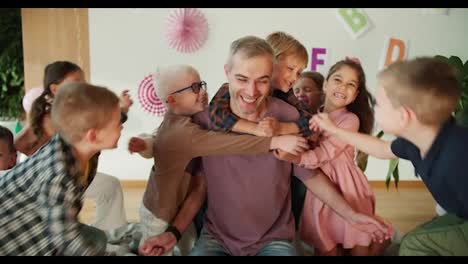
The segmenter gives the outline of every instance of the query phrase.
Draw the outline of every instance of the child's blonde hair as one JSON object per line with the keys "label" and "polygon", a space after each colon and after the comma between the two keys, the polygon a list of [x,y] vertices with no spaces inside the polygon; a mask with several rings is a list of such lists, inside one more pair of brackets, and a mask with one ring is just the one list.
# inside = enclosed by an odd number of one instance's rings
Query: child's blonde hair
{"label": "child's blonde hair", "polygon": [[171,65],[166,67],[158,68],[154,76],[153,82],[157,96],[158,96],[166,107],[170,107],[167,103],[167,97],[172,93],[185,87],[178,87],[174,84],[183,76],[190,74],[199,76],[198,72],[193,66],[189,65],[181,64],[176,65]]}
{"label": "child's blonde hair", "polygon": [[52,106],[51,115],[52,123],[58,132],[68,143],[72,144],[81,140],[88,129],[100,129],[107,125],[109,121],[109,114],[114,111],[119,107],[119,99],[115,93],[104,87],[96,86],[86,83],[69,83],[60,88],[56,95]]}
{"label": "child's blonde hair", "polygon": [[296,39],[292,36],[284,32],[278,31],[270,34],[266,37],[266,41],[270,44],[273,49],[276,62],[282,58],[292,55],[294,56],[306,65],[308,64],[308,54],[306,48]]}
{"label": "child's blonde hair", "polygon": [[389,99],[394,107],[404,106],[413,110],[421,123],[429,125],[440,125],[450,118],[461,95],[461,90],[457,78],[457,74],[455,68],[444,62],[435,58],[422,57],[411,60],[393,63],[384,70],[378,76]]}
{"label": "child's blonde hair", "polygon": [[255,36],[246,36],[236,40],[231,43],[229,54],[227,62],[228,69],[232,69],[232,57],[236,54],[240,52],[244,55],[247,59],[259,56],[263,56],[265,55],[273,57],[274,52],[271,46],[263,39],[259,38]]}

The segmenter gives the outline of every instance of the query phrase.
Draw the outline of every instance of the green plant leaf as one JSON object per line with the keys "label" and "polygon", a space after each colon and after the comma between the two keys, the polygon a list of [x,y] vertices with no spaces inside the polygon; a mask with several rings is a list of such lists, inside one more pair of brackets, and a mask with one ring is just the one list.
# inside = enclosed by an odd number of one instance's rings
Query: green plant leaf
{"label": "green plant leaf", "polygon": [[386,178],[386,187],[388,190],[391,179],[392,174],[393,175],[395,168],[397,168],[397,167],[399,160],[397,157],[396,159],[394,159],[390,160],[389,165],[389,167]]}
{"label": "green plant leaf", "polygon": [[376,136],[377,138],[381,138],[384,134],[384,131],[382,130],[379,132],[378,133]]}
{"label": "green plant leaf", "polygon": [[459,72],[461,75],[463,72],[463,63],[461,59],[457,56],[452,56],[448,59],[448,63],[456,68]]}
{"label": "green plant leaf", "polygon": [[23,112],[21,101],[23,96],[24,74],[22,38],[21,23],[21,8],[7,8],[0,10],[0,40],[0,98],[2,99],[0,105],[0,118],[9,119],[15,119],[21,116]]}
{"label": "green plant leaf", "polygon": [[464,63],[463,67],[462,74],[465,78],[466,81],[468,77],[468,60]]}
{"label": "green plant leaf", "polygon": [[398,189],[399,177],[399,165],[398,162],[393,172],[393,176],[394,180],[395,188]]}
{"label": "green plant leaf", "polygon": [[450,60],[446,57],[441,55],[437,55],[434,57],[448,63],[448,60]]}
{"label": "green plant leaf", "polygon": [[465,108],[457,113],[455,116],[455,118],[458,124],[465,127],[468,127],[468,107]]}
{"label": "green plant leaf", "polygon": [[359,153],[356,157],[357,164],[358,166],[361,170],[363,173],[366,170],[368,162],[368,155],[363,153]]}

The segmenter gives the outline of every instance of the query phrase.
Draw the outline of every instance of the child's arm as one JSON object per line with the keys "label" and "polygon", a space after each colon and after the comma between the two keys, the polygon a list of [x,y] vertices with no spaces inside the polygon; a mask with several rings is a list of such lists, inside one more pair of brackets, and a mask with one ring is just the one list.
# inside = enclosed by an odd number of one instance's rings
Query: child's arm
{"label": "child's arm", "polygon": [[314,116],[311,120],[311,129],[315,129],[318,125],[322,129],[327,131],[335,137],[340,140],[347,144],[355,146],[358,149],[372,156],[376,157],[380,159],[392,159],[396,158],[395,154],[392,151],[391,146],[391,142],[385,141],[373,136],[344,129],[337,127],[329,118],[327,114],[321,113]]}
{"label": "child's arm", "polygon": [[119,104],[122,112],[126,114],[128,113],[130,107],[133,103],[133,101],[130,97],[129,92],[129,90],[123,90],[119,98]]}
{"label": "child's arm", "polygon": [[187,128],[188,136],[191,136],[192,157],[215,155],[224,155],[228,154],[239,155],[250,155],[266,153],[271,149],[281,149],[292,154],[297,155],[308,149],[308,145],[305,139],[301,137],[292,135],[287,135],[270,138],[262,137],[257,137],[249,135],[238,135],[201,129],[198,125],[191,123]]}
{"label": "child's arm", "polygon": [[[182,205],[172,224],[182,235],[191,223],[202,206],[205,200],[207,191],[200,159],[191,161],[196,163],[195,170],[190,172],[184,172],[193,174],[189,187],[189,190],[187,196]],[[139,251],[142,255],[152,255],[154,256],[161,255],[173,249],[177,242],[175,235],[170,232],[164,232],[162,234],[148,238],[140,248]]]}
{"label": "child's arm", "polygon": [[50,138],[51,137],[46,134],[44,132],[39,140],[37,140],[37,136],[34,133],[32,127],[28,126],[22,129],[19,133],[19,134],[15,136],[14,141],[15,148],[20,152],[26,155],[27,156],[29,156],[33,154],[46,143],[47,143]]}
{"label": "child's arm", "polygon": [[273,90],[273,96],[278,98],[284,101],[293,106],[299,111],[300,117],[295,123],[282,123],[280,130],[282,134],[295,134],[300,133],[304,136],[307,137],[315,133],[309,127],[309,121],[313,115],[309,106],[299,100],[294,94],[293,90],[291,89],[286,93],[279,90]]}
{"label": "child's arm", "polygon": [[15,148],[20,152],[28,156],[35,152],[34,151],[31,147],[31,145],[34,141],[36,137],[35,136],[31,127],[27,126],[28,127],[25,127],[15,136],[14,141]]}
{"label": "child's arm", "polygon": [[142,156],[143,157],[149,159],[154,157],[153,145],[154,141],[153,135],[147,134],[141,134],[137,137],[132,137],[129,142],[128,147],[128,151],[129,149],[130,153],[136,152]]}
{"label": "child's arm", "polygon": [[95,255],[98,253],[93,245],[83,235],[77,217],[81,207],[81,196],[76,187],[74,187],[72,182],[67,176],[53,178],[50,182],[45,183],[38,198],[41,204],[38,209],[41,213],[44,220],[49,229],[49,233],[55,246],[58,250],[58,254],[77,255]]}
{"label": "child's arm", "polygon": [[[319,139],[318,144],[314,149],[306,152],[301,155],[299,164],[309,169],[314,169],[334,159],[344,151],[349,144],[332,135]],[[348,132],[356,133],[359,129],[359,120],[357,116],[353,115],[347,115],[338,125],[337,123],[337,128],[344,130]]]}
{"label": "child's arm", "polygon": [[391,226],[385,223],[381,223],[379,219],[356,212],[344,199],[342,195],[338,192],[333,184],[328,177],[318,170],[320,172],[308,179],[303,181],[307,188],[318,198],[333,209],[336,213],[352,224],[356,228],[372,235],[374,241],[382,241],[391,237],[392,231]]}
{"label": "child's arm", "polygon": [[[276,135],[296,134],[300,131],[295,123],[280,123],[276,121],[276,123],[272,124],[268,121],[259,123],[253,122],[240,118],[231,111],[230,106],[230,97],[228,85],[224,84],[218,91],[210,102],[209,107],[209,113],[210,119],[215,126],[217,128],[227,132],[231,131],[250,134],[258,136],[269,137]],[[308,130],[308,119],[306,125]]]}

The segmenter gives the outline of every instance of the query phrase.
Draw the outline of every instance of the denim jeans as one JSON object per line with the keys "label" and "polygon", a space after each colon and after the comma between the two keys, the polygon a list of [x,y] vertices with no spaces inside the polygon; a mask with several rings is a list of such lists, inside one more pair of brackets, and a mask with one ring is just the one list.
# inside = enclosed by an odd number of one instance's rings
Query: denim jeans
{"label": "denim jeans", "polygon": [[[229,256],[230,254],[222,245],[203,228],[200,236],[191,252],[190,251],[189,256]],[[256,256],[297,256],[297,251],[292,242],[282,240],[280,241],[274,241],[270,243],[261,249],[257,252]]]}

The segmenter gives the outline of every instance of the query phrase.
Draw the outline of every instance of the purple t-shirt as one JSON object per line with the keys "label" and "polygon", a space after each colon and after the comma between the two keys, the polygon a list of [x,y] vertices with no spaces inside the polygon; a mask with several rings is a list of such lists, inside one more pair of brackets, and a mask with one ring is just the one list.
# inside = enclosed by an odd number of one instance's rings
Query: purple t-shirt
{"label": "purple t-shirt", "polygon": [[[270,153],[252,156],[242,155],[228,155],[203,157],[203,171],[206,178],[208,206],[204,222],[204,226],[209,234],[213,236],[231,255],[254,255],[262,248],[273,241],[280,240],[292,241],[295,235],[293,218],[291,208],[291,202],[290,183],[292,175],[299,177],[303,181],[313,176],[312,171],[276,159],[271,152]],[[267,116],[272,116],[282,122],[295,122],[299,117],[299,113],[295,108],[281,100],[269,96],[267,103]],[[208,129],[214,129],[208,115],[208,110],[194,116],[193,121]]]}

